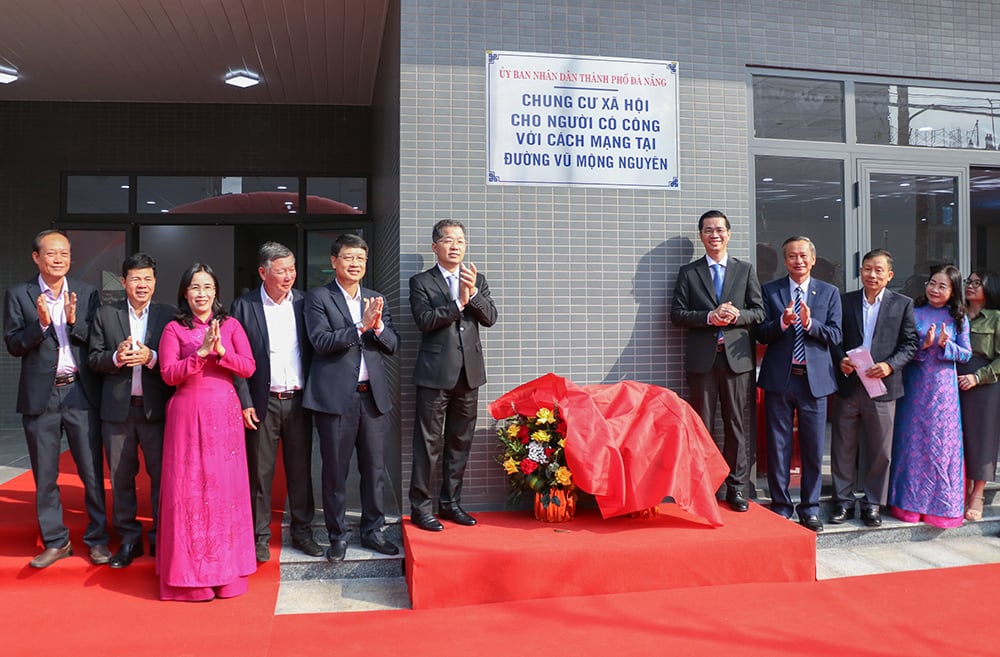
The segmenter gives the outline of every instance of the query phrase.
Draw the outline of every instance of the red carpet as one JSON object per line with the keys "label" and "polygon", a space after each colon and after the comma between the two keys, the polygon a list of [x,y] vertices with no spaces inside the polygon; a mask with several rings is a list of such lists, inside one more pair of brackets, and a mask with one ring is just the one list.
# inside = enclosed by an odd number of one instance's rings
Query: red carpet
{"label": "red carpet", "polygon": [[[3,654],[18,657],[141,655],[145,657],[312,657],[329,654],[507,657],[523,653],[579,657],[616,655],[768,656],[868,657],[908,655],[997,656],[1000,637],[991,619],[1000,582],[1000,564],[813,582],[760,583],[710,586],[620,594],[524,600],[477,606],[385,612],[273,616],[279,573],[275,560],[252,576],[248,595],[200,604],[159,602],[152,559],[144,557],[123,571],[91,566],[83,555],[66,559],[43,571],[28,569],[27,562],[37,551],[30,474],[0,486],[0,642]],[[489,588],[501,581],[531,581],[553,555],[524,550],[516,572],[496,570],[488,579],[461,581],[461,588]],[[73,477],[66,477],[63,489],[75,547],[82,553],[81,489]],[[624,566],[622,557],[609,557],[597,572],[606,577]],[[743,566],[755,567],[748,557]]]}
{"label": "red carpet", "polygon": [[467,529],[451,525],[442,533],[421,531],[408,522],[403,523],[409,592],[414,609],[469,605],[540,598],[634,592],[701,586],[764,582],[813,581],[815,577],[815,534],[752,503],[749,513],[738,513],[722,508],[724,527],[713,528],[672,504],[662,504],[660,515],[646,519],[613,518],[604,521],[594,509],[582,510],[572,522],[554,525],[535,521],[528,512],[478,513],[479,525]]}

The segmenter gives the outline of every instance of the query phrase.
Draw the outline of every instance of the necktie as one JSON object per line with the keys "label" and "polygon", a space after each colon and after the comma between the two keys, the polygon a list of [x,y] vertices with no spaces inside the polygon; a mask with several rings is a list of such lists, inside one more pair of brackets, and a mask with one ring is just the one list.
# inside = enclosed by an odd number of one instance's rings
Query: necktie
{"label": "necktie", "polygon": [[721,302],[721,296],[723,285],[723,273],[721,264],[716,263],[711,266],[713,282],[717,298],[717,300]]}
{"label": "necktie", "polygon": [[[795,322],[794,327],[793,363],[805,363],[806,359],[804,331],[801,322]],[[793,310],[798,317],[800,313],[802,298],[802,291],[801,287],[796,287],[795,292],[795,298]]]}
{"label": "necktie", "polygon": [[[717,300],[721,302],[721,296],[723,284],[723,274],[721,264],[715,263],[711,265],[713,283],[716,294]],[[724,336],[721,328],[717,333],[717,340],[720,344],[724,342]]]}
{"label": "necktie", "polygon": [[451,296],[453,300],[458,300],[459,281],[458,277],[455,275],[449,275],[448,280]]}

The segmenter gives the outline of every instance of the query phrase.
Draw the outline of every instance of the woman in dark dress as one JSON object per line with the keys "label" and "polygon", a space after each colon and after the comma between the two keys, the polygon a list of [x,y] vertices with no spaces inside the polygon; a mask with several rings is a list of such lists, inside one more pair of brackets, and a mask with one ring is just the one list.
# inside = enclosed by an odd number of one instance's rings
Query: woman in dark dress
{"label": "woman in dark dress", "polygon": [[957,364],[963,428],[967,496],[965,518],[974,521],[982,518],[984,488],[987,481],[994,481],[1000,440],[1000,385],[994,385],[1000,377],[1000,283],[1000,276],[988,270],[976,270],[965,280],[965,295],[970,325],[970,340],[973,353],[971,361]]}

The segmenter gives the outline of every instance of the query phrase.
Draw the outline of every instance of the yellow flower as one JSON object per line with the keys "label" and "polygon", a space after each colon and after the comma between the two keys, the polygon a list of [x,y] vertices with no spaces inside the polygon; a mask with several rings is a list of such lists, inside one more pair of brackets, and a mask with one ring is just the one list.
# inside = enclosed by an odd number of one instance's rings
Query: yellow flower
{"label": "yellow flower", "polygon": [[571,479],[572,475],[570,470],[566,467],[561,467],[555,472],[554,476],[557,483],[563,486],[567,486],[571,483]]}
{"label": "yellow flower", "polygon": [[511,423],[507,428],[506,433],[509,438],[513,438],[517,437],[520,427],[517,423]]}
{"label": "yellow flower", "polygon": [[564,448],[565,446],[565,438],[561,438],[558,442],[558,446]]}
{"label": "yellow flower", "polygon": [[519,465],[513,458],[509,458],[502,463],[507,474],[513,474],[519,471]]}
{"label": "yellow flower", "polygon": [[547,431],[543,430],[538,430],[531,434],[531,439],[537,442],[548,443],[550,439],[550,435]]}
{"label": "yellow flower", "polygon": [[543,407],[536,412],[537,424],[556,424],[556,419],[552,410]]}

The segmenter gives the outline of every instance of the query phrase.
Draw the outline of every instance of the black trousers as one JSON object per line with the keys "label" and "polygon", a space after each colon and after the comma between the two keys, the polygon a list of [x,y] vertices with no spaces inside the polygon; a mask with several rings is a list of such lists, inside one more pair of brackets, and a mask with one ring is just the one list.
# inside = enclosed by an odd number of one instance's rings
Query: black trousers
{"label": "black trousers", "polygon": [[291,517],[290,532],[294,539],[313,538],[311,526],[315,513],[315,503],[312,478],[312,415],[302,404],[302,394],[283,400],[269,396],[267,412],[258,429],[246,431],[248,466],[256,543],[267,543],[271,538],[272,487],[280,441],[287,484],[288,503]]}
{"label": "black trousers", "polygon": [[137,519],[137,498],[135,478],[139,470],[139,449],[141,448],[146,471],[150,479],[150,497],[152,512],[152,524],[148,533],[150,546],[155,546],[158,519],[164,422],[146,420],[143,407],[131,407],[125,422],[103,422],[101,431],[108,465],[112,491],[112,523],[123,544],[142,544],[142,525]]}
{"label": "black trousers", "polygon": [[459,503],[461,499],[462,485],[474,434],[478,407],[478,388],[470,388],[463,370],[456,387],[449,390],[427,388],[418,386],[416,390],[416,417],[413,441],[413,459],[409,497],[412,511],[426,513],[433,513],[433,504],[430,492],[431,481],[439,460],[442,464],[442,477],[440,493],[440,505],[445,506]]}

